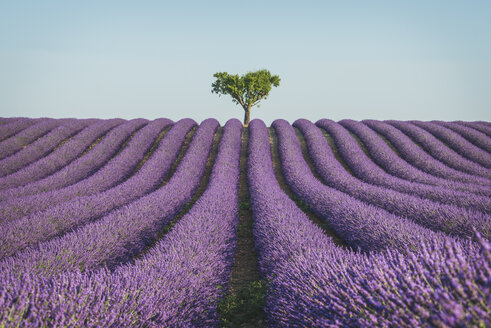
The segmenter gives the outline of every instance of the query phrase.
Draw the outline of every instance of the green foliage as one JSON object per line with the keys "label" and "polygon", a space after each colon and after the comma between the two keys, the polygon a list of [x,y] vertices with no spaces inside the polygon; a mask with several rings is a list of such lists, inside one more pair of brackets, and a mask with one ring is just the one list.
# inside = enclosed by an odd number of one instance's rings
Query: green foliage
{"label": "green foliage", "polygon": [[249,282],[249,285],[234,293],[227,295],[218,305],[218,313],[220,314],[222,322],[222,327],[239,327],[242,323],[247,322],[251,323],[256,322],[260,322],[264,316],[263,309],[265,303],[266,283],[262,280]]}
{"label": "green foliage", "polygon": [[231,75],[225,72],[219,72],[213,75],[217,79],[212,85],[212,93],[216,93],[220,96],[223,94],[227,94],[231,96],[234,103],[239,104],[247,111],[252,107],[258,104],[262,99],[266,99],[273,86],[278,88],[280,81],[279,75],[272,76],[268,70],[263,69],[253,72],[249,72],[241,76],[237,75]]}
{"label": "green foliage", "polygon": [[250,209],[251,204],[249,199],[242,201],[239,204],[239,214],[243,215],[245,213],[243,212],[248,212]]}
{"label": "green foliage", "polygon": [[294,194],[290,197],[296,204],[298,208],[299,207],[303,212],[306,212],[310,210],[310,207],[308,203],[307,203],[303,200]]}

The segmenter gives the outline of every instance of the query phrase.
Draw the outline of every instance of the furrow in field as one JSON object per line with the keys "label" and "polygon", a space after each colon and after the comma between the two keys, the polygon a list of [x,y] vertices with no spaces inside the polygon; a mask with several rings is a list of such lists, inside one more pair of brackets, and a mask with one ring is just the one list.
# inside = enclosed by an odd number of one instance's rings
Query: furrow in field
{"label": "furrow in field", "polygon": [[262,327],[264,313],[263,312],[265,281],[261,279],[257,265],[257,259],[252,232],[253,219],[250,204],[249,187],[247,181],[247,162],[248,154],[249,131],[248,127],[241,128],[240,167],[238,198],[238,212],[239,216],[237,229],[236,246],[230,278],[229,286],[225,296],[218,306],[218,311],[221,321],[221,327],[230,327],[257,328]]}
{"label": "furrow in field", "polygon": [[449,179],[469,184],[474,184],[476,188],[482,188],[483,192],[489,192],[490,181],[487,178],[479,177],[456,170],[435,159],[417,145],[405,134],[393,126],[381,121],[371,120],[364,120],[362,122],[374,130],[388,139],[398,150],[404,160],[423,171],[435,176],[445,179]]}
{"label": "furrow in field", "polygon": [[332,137],[326,130],[322,130],[322,132],[327,142],[330,147],[333,154],[340,164],[344,167],[347,172],[354,176],[355,176],[354,172],[352,172],[351,168],[345,162],[339,152]]}
{"label": "furrow in field", "polygon": [[30,215],[0,226],[0,232],[4,237],[0,242],[0,259],[9,256],[32,245],[49,240],[97,219],[120,207],[138,199],[155,190],[160,183],[169,173],[172,163],[176,162],[176,158],[183,143],[187,132],[195,123],[191,120],[184,120],[177,123],[174,130],[163,141],[153,157],[134,175],[129,179],[106,191],[89,196],[75,198]]}
{"label": "furrow in field", "polygon": [[[61,220],[69,227],[72,220],[83,222],[88,218],[96,216],[94,213],[101,215],[106,211],[111,209],[111,202],[124,202],[125,196],[116,192],[124,192],[124,183],[119,189],[115,189],[118,185],[137,172],[135,168],[140,164],[162,129],[166,129],[172,122],[167,119],[157,119],[138,131],[121,153],[113,158],[97,172],[89,177],[67,187],[42,193],[6,200],[0,203],[0,213],[4,223],[23,217],[23,221],[39,221],[38,225],[43,222],[42,217],[47,216],[54,222]],[[113,195],[114,199],[106,197],[94,198],[88,196],[99,194],[114,186],[116,194],[112,193],[102,195]],[[145,193],[145,184],[135,187],[132,192],[139,194]],[[24,217],[34,212],[39,212],[29,217]],[[47,233],[46,238],[52,235]],[[168,153],[172,156],[172,150]],[[105,209],[98,212],[101,208]]]}
{"label": "furrow in field", "polygon": [[43,157],[11,174],[0,178],[0,189],[9,189],[23,186],[27,184],[32,183],[52,174],[75,160],[82,152],[86,148],[96,139],[117,125],[121,124],[123,120],[106,120],[89,125],[61,145]]}
{"label": "furrow in field", "polygon": [[339,123],[351,132],[355,134],[363,143],[369,152],[373,160],[388,173],[394,176],[411,182],[433,186],[438,186],[452,190],[468,192],[482,196],[491,197],[491,190],[483,186],[477,186],[434,176],[423,171],[412,165],[404,160],[384,142],[381,136],[363,123],[351,120],[342,120]]}
{"label": "furrow in field", "polygon": [[[302,210],[312,222],[321,228],[327,236],[329,236],[336,244],[344,247],[348,247],[345,241],[337,235],[335,231],[329,227],[325,220],[324,220],[311,210],[309,205],[306,203],[290,189],[283,173],[278,147],[278,137],[274,128],[270,127],[268,131],[273,168],[277,182],[282,190],[290,199],[294,201],[298,208]],[[312,174],[319,180],[322,178],[316,172],[314,164],[310,161],[310,157],[307,150],[302,147],[302,151],[305,161],[309,167]]]}
{"label": "furrow in field", "polygon": [[54,151],[55,147],[65,140],[72,137],[92,122],[88,120],[84,120],[70,119],[64,124],[54,129],[49,133],[40,139],[15,154],[0,161],[0,176],[3,177],[14,173]]}
{"label": "furrow in field", "polygon": [[[368,256],[336,246],[280,189],[273,173],[266,129],[262,122],[255,120],[250,123],[251,136],[248,172],[251,189],[251,199],[254,218],[254,237],[256,242],[261,273],[268,282],[266,310],[266,326],[273,327],[380,326],[414,327],[426,325],[429,321],[436,326],[458,322],[464,326],[474,323],[484,324],[489,321],[486,316],[486,299],[489,295],[489,288],[484,287],[486,279],[480,279],[490,274],[491,258],[486,250],[489,244],[481,240],[481,249],[448,241],[444,248],[440,242],[428,240],[426,244],[422,244],[419,253],[405,256],[390,250],[380,253],[372,253]],[[453,307],[443,307],[449,301],[464,305],[456,315]],[[408,294],[408,290],[425,292]],[[463,293],[453,293],[457,287]],[[459,313],[466,313],[465,319]]]}
{"label": "furrow in field", "polygon": [[487,169],[491,168],[491,154],[474,145],[461,136],[450,129],[446,128],[443,126],[430,122],[414,121],[409,121],[413,124],[427,131],[437,138],[447,146],[460,155],[473,162]]}
{"label": "furrow in field", "polygon": [[454,123],[466,126],[476,130],[487,135],[487,137],[490,137],[491,139],[491,127],[489,126],[483,125],[478,122],[470,122],[460,121],[456,121],[452,123]]}
{"label": "furrow in field", "polygon": [[438,240],[442,242],[448,238],[445,234],[434,232],[415,223],[410,220],[392,214],[381,208],[366,203],[336,189],[330,187],[317,180],[310,170],[303,157],[301,148],[292,126],[283,120],[274,120],[273,125],[279,138],[279,149],[283,170],[286,180],[292,191],[310,206],[311,210],[324,219],[332,229],[352,247],[367,251],[380,250],[388,248],[393,248],[403,252],[419,249],[420,240]]}
{"label": "furrow in field", "polygon": [[0,270],[31,271],[41,275],[53,276],[60,273],[77,269],[90,270],[106,265],[111,268],[128,261],[140,252],[154,240],[161,229],[166,226],[192,197],[202,177],[205,173],[207,159],[213,144],[213,137],[218,126],[218,122],[212,118],[204,121],[193,137],[193,141],[175,173],[167,184],[161,188],[112,212],[100,219],[62,236],[40,244],[35,248],[28,249],[0,262]]}
{"label": "furrow in field", "polygon": [[398,121],[390,120],[385,122],[395,127],[404,133],[428,153],[433,157],[448,166],[465,173],[481,177],[489,184],[491,184],[491,170],[485,168],[476,163],[471,161],[460,155],[447,146],[436,138],[430,133],[423,129],[407,121]]}
{"label": "furrow in field", "polygon": [[21,117],[0,117],[0,125],[4,125],[8,123],[10,123],[17,120],[21,119]]}
{"label": "furrow in field", "polygon": [[471,127],[461,125],[454,122],[434,121],[430,121],[433,123],[438,124],[447,128],[459,134],[470,142],[479,147],[488,153],[491,153],[491,139],[483,133],[474,129],[470,128]]}
{"label": "furrow in field", "polygon": [[[125,181],[105,191],[88,196],[75,197],[71,200],[63,202],[5,225],[0,229],[5,235],[4,241],[0,243],[0,258],[7,257],[25,248],[61,235],[66,232],[87,224],[100,218],[114,210],[135,200],[157,189],[161,182],[171,178],[170,168],[179,163],[185,147],[181,147],[184,142],[188,142],[192,134],[191,129],[196,123],[190,119],[184,119],[174,125],[174,127],[162,141],[154,152],[154,156],[150,157],[141,168]],[[111,168],[107,167],[108,173],[119,172],[123,162],[112,161]],[[42,199],[38,202],[33,204],[31,208],[43,205]],[[140,136],[149,137],[148,131]],[[165,120],[159,124],[171,124]],[[90,184],[86,183],[86,190],[90,189]],[[49,197],[57,197],[56,192]],[[22,239],[21,236],[30,236]],[[81,183],[80,188],[85,187]],[[22,205],[24,210],[26,205]]]}
{"label": "furrow in field", "polygon": [[[172,217],[164,227],[157,232],[155,239],[143,248],[134,258],[137,259],[143,257],[175,226],[192,208],[195,203],[202,195],[207,188],[212,170],[215,162],[223,132],[223,128],[218,125],[213,137],[213,140],[206,163],[205,170],[194,193],[190,199],[186,201],[179,211]],[[186,154],[191,144],[191,140],[194,136],[196,129],[196,125],[188,136],[191,138],[186,138],[185,142],[167,177],[156,187],[159,189],[166,185],[170,181]]]}
{"label": "furrow in field", "polygon": [[122,124],[113,129],[98,143],[88,152],[84,155],[82,155],[64,167],[52,174],[42,179],[20,187],[5,190],[0,193],[1,200],[35,194],[66,187],[86,178],[96,172],[102,167],[121,150],[122,145],[129,141],[136,132],[149,122],[147,120],[139,119],[135,119]]}
{"label": "furrow in field", "polygon": [[0,126],[0,142],[5,140],[10,137],[18,133],[32,125],[33,125],[44,119],[19,118],[18,118]]}
{"label": "furrow in field", "polygon": [[[359,183],[362,181],[375,185],[373,188],[366,185],[376,194],[379,189],[381,195],[375,198],[383,204],[385,198],[382,196],[385,188],[391,188],[387,192],[395,197],[404,197],[404,194],[392,193],[395,191],[424,198],[436,202],[432,205],[428,203],[429,208],[434,208],[438,207],[438,203],[453,205],[487,213],[491,213],[491,198],[445,188],[415,183],[395,177],[387,173],[373,162],[360,148],[358,144],[352,137],[344,127],[333,121],[324,119],[317,122],[319,127],[326,130],[332,135],[339,150],[343,158],[348,164],[356,175],[359,180],[355,179],[350,180]],[[318,128],[310,122],[305,120],[297,120],[294,125],[302,129],[303,132],[310,141],[311,154],[317,152],[317,147],[324,149],[323,154],[323,158],[318,158],[318,166],[319,170],[326,170],[322,164],[330,158],[332,161],[332,155],[326,147],[326,143],[321,140],[319,132],[315,131]],[[463,210],[456,210],[453,214],[465,217],[461,212]],[[322,174],[325,178],[331,174],[326,172]],[[343,174],[338,165],[336,172]],[[466,213],[468,218],[470,213]],[[410,197],[408,199],[416,200]],[[385,209],[389,209],[387,205]],[[348,189],[352,187],[347,186]]]}
{"label": "furrow in field", "polygon": [[27,128],[1,142],[0,143],[0,160],[1,160],[15,153],[41,138],[47,134],[53,129],[57,127],[67,119],[44,119],[37,123]]}
{"label": "furrow in field", "polygon": [[[89,273],[66,272],[54,277],[47,278],[31,272],[1,272],[0,303],[6,311],[0,311],[0,323],[27,325],[35,323],[63,326],[141,327],[146,326],[218,326],[217,304],[228,284],[236,240],[239,166],[241,125],[236,119],[225,124],[215,164],[206,190],[189,212],[142,258],[117,268],[114,272],[104,269]],[[24,313],[22,304],[31,303],[31,311]],[[196,150],[197,139],[193,139],[190,151]],[[202,164],[190,162],[188,169]],[[15,300],[9,296],[18,293]],[[197,134],[202,135],[202,130],[198,129]],[[56,296],[65,295],[63,299]]]}
{"label": "furrow in field", "polygon": [[[453,235],[463,237],[473,236],[473,229],[477,229],[488,239],[491,233],[491,216],[472,209],[460,208],[450,204],[444,204],[415,196],[413,194],[403,193],[388,188],[366,183],[350,175],[338,164],[318,128],[312,123],[306,120],[296,120],[295,125],[301,129],[305,136],[310,154],[317,170],[325,183],[331,187],[341,191],[362,201],[382,208],[398,216],[406,218],[433,230],[440,231]],[[328,120],[323,120],[322,124],[333,136],[341,152],[353,169],[357,173],[370,166],[370,160],[366,158],[366,161],[359,161],[364,154],[346,130],[336,123]],[[364,174],[365,178],[369,174],[376,176],[371,171]],[[486,198],[481,206],[487,206]]]}
{"label": "furrow in field", "polygon": [[169,124],[164,127],[163,128],[154,140],[149,150],[148,150],[140,161],[134,169],[134,170],[126,179],[130,178],[138,172],[141,168],[149,159],[149,158],[153,156],[157,150],[162,140],[172,128],[176,123],[174,123],[170,120],[168,120]]}

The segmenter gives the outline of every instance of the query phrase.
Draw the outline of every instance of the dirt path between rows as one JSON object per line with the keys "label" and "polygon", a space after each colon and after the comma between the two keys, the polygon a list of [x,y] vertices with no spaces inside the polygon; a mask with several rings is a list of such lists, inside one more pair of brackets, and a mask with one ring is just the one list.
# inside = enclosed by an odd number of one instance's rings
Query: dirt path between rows
{"label": "dirt path between rows", "polygon": [[[347,245],[327,224],[324,219],[323,219],[310,210],[308,204],[304,203],[298,196],[294,194],[288,185],[282,171],[281,162],[278,147],[278,138],[274,128],[270,127],[269,129],[269,138],[272,152],[273,166],[278,183],[282,189],[297,205],[309,218],[313,223],[322,228],[325,234],[332,238],[335,243],[340,246],[347,247]],[[310,160],[307,149],[307,146],[300,132],[296,129],[296,133],[302,147],[304,157],[312,172],[316,178],[320,179],[313,164]]]}
{"label": "dirt path between rows", "polygon": [[237,246],[233,264],[229,289],[229,294],[219,306],[219,310],[222,320],[222,327],[236,327],[245,328],[262,327],[264,314],[263,312],[265,285],[260,275],[257,265],[257,257],[254,246],[254,242],[252,230],[253,220],[247,178],[247,149],[249,137],[249,133],[248,128],[243,128],[241,140],[240,175],[239,180],[239,220],[237,234]]}

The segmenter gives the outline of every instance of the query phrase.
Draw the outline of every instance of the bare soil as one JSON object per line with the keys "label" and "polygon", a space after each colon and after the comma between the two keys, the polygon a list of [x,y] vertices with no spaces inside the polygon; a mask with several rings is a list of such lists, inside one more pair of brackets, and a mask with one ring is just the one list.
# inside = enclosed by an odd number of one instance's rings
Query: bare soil
{"label": "bare soil", "polygon": [[249,133],[248,128],[242,128],[241,146],[240,169],[238,198],[239,204],[239,220],[237,232],[237,246],[234,258],[234,263],[232,269],[228,295],[219,306],[219,311],[222,318],[222,327],[233,327],[250,328],[263,326],[263,303],[265,286],[261,278],[257,265],[257,257],[254,246],[254,242],[252,230],[253,220],[247,178],[247,148],[249,137]]}
{"label": "bare soil", "polygon": [[[309,209],[308,204],[306,204],[296,195],[292,191],[288,185],[282,172],[281,161],[278,149],[278,139],[274,128],[270,127],[269,129],[269,138],[272,152],[273,166],[278,183],[282,189],[297,205],[309,218],[313,223],[322,228],[325,234],[332,238],[335,243],[340,246],[347,247],[347,245],[327,224],[324,220]],[[304,157],[311,170],[315,177],[321,181],[319,176],[315,169],[315,168],[309,157],[306,144],[303,136],[297,128],[296,130],[297,138],[299,138],[300,143]]]}
{"label": "bare soil", "polygon": [[[218,146],[222,133],[222,129],[220,126],[215,133],[212,148],[207,161],[205,173],[201,179],[200,183],[191,200],[185,204],[181,210],[172,220],[169,224],[162,228],[157,235],[157,238],[151,243],[139,254],[134,258],[140,258],[170,231],[175,224],[185,215],[187,214],[194,204],[201,196],[206,189],[208,185],[212,169],[218,150]],[[196,129],[196,127],[188,132],[184,145],[181,149],[178,157],[174,163],[170,172],[163,183],[159,187],[159,188],[169,181],[185,154]]]}
{"label": "bare soil", "polygon": [[[324,129],[319,127],[320,130],[326,139],[335,157],[341,164],[351,175],[355,176],[355,175],[351,169],[344,160],[338,150],[334,140],[330,134]],[[297,136],[298,138],[298,133]]]}

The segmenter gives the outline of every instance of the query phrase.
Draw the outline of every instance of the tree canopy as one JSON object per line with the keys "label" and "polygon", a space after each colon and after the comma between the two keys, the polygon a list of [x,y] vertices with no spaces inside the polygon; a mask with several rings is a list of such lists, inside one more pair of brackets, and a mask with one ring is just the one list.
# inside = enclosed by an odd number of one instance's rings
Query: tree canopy
{"label": "tree canopy", "polygon": [[250,119],[250,109],[254,106],[259,106],[260,101],[267,98],[273,86],[278,88],[280,81],[279,75],[272,75],[267,69],[263,69],[253,72],[249,72],[242,76],[229,74],[226,72],[219,72],[212,75],[217,79],[212,85],[212,93],[216,93],[220,96],[223,94],[229,94],[232,98],[233,102],[242,106],[245,112],[244,121],[244,125],[247,126]]}

